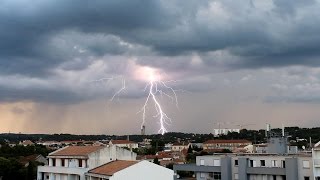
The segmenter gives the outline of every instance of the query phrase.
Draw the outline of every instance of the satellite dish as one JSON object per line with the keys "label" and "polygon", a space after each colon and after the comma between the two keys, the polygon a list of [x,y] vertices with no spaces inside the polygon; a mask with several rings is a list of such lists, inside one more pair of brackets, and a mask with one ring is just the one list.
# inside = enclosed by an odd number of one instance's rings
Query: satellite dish
{"label": "satellite dish", "polygon": [[302,146],[302,149],[305,150],[305,146]]}

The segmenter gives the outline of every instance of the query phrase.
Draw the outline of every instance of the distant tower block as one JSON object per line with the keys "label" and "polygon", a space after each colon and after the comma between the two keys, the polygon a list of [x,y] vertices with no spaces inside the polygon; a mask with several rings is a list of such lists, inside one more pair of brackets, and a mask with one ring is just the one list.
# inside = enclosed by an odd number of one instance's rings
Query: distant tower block
{"label": "distant tower block", "polygon": [[145,125],[143,125],[141,129],[141,135],[145,135]]}

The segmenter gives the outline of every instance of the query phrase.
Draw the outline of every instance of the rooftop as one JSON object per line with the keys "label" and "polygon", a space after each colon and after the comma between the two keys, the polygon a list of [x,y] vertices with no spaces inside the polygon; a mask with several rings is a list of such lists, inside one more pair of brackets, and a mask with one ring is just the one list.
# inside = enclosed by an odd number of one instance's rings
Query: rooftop
{"label": "rooftop", "polygon": [[127,140],[111,140],[111,143],[114,144],[134,144],[135,142]]}
{"label": "rooftop", "polygon": [[139,162],[140,161],[130,161],[120,160],[116,160],[103,165],[89,171],[89,173],[97,174],[102,175],[111,176],[115,173],[133,165]]}
{"label": "rooftop", "polygon": [[209,140],[203,143],[204,144],[209,144],[224,143],[250,143],[252,142],[244,139],[238,139],[236,140]]}
{"label": "rooftop", "polygon": [[310,157],[313,155],[310,153],[305,153],[289,154],[283,154],[267,153],[215,153],[212,155],[204,155],[207,156],[237,156],[241,157],[250,156],[276,156],[293,157]]}
{"label": "rooftop", "polygon": [[63,148],[49,154],[49,156],[86,156],[91,153],[99,150],[105,147],[101,146],[69,146],[64,148]]}

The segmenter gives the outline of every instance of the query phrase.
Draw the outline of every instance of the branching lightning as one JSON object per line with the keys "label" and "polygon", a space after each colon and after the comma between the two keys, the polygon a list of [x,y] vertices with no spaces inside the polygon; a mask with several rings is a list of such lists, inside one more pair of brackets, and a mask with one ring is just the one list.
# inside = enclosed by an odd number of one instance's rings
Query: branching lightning
{"label": "branching lightning", "polygon": [[[170,124],[171,120],[163,110],[162,106],[157,98],[157,94],[164,95],[168,97],[176,102],[176,106],[178,106],[178,101],[176,93],[176,91],[164,82],[159,80],[154,80],[154,78],[150,78],[150,82],[146,85],[145,91],[148,90],[148,94],[146,98],[146,100],[142,108],[139,112],[142,112],[142,119],[143,121],[141,127],[145,124],[146,114],[146,110],[148,103],[152,100],[154,104],[157,113],[154,117],[159,119],[160,128],[158,132],[159,133],[163,134],[167,132],[167,130],[165,126]],[[161,86],[171,91],[172,92],[174,97],[171,96],[159,88],[159,86]]]}
{"label": "branching lightning", "polygon": [[124,78],[122,78],[122,87],[114,94],[110,100],[111,101],[113,101],[116,96],[119,96],[120,93],[126,89],[126,82]]}
{"label": "branching lightning", "polygon": [[[142,122],[141,127],[145,126],[146,121],[146,117],[148,105],[152,103],[156,112],[156,113],[153,117],[158,119],[160,126],[158,133],[164,134],[164,133],[168,132],[166,126],[171,124],[171,120],[165,112],[158,98],[158,94],[162,97],[164,96],[168,98],[173,102],[175,102],[176,107],[178,108],[178,104],[177,91],[168,85],[168,83],[177,82],[172,80],[170,81],[162,81],[160,75],[155,73],[157,72],[153,69],[148,67],[143,70],[144,71],[141,76],[147,83],[144,89],[145,92],[147,92],[145,102],[142,107],[138,113],[142,113]],[[126,80],[121,76],[122,86],[118,91],[116,91],[110,99],[111,102],[122,93],[126,88]],[[106,81],[108,83],[116,78],[112,77],[110,78],[103,78],[98,80],[92,81],[95,82]]]}

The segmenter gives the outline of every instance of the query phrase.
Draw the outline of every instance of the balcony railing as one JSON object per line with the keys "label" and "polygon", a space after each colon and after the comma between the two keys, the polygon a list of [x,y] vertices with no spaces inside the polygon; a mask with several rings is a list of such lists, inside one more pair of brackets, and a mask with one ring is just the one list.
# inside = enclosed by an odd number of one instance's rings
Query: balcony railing
{"label": "balcony railing", "polygon": [[38,172],[56,173],[71,174],[76,174],[80,175],[83,174],[89,170],[88,168],[84,168],[70,167],[65,167],[49,166],[38,166]]}

